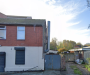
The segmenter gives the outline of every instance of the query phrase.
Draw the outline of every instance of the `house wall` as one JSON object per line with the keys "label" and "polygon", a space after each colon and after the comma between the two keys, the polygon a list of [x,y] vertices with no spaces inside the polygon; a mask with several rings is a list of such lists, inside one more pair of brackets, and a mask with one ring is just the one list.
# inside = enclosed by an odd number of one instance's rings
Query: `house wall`
{"label": "house wall", "polygon": [[41,27],[37,27],[37,25],[34,29],[34,26],[25,26],[25,40],[17,40],[17,26],[6,26],[6,40],[1,40],[0,38],[0,45],[3,46],[42,46],[43,44],[42,45],[43,41],[43,28]]}
{"label": "house wall", "polygon": [[5,52],[6,54],[6,59],[5,66],[6,64],[5,69],[5,71],[21,71],[25,70],[23,71],[30,70],[44,70],[44,59],[42,55],[43,51],[42,53],[43,49],[42,51],[43,47],[36,47],[38,46],[32,47],[27,47],[26,45],[25,50],[25,65],[15,65],[15,54],[16,50],[14,50],[14,46],[3,46],[1,47],[0,48],[0,52]]}
{"label": "house wall", "polygon": [[7,16],[1,13],[0,14],[0,18],[7,18]]}

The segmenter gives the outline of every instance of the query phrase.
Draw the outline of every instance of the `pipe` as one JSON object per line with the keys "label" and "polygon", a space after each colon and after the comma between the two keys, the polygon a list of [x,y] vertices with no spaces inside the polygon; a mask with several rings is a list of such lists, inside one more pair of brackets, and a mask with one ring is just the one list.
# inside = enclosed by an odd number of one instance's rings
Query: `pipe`
{"label": "pipe", "polygon": [[50,50],[50,21],[48,21],[48,38],[47,49],[44,51],[47,52]]}

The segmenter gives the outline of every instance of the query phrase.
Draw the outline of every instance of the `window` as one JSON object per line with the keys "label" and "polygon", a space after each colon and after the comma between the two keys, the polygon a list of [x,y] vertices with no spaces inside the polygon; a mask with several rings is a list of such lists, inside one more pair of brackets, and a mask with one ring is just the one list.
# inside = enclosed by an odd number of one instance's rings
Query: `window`
{"label": "window", "polygon": [[20,65],[26,64],[25,63],[25,50],[16,50],[16,59],[15,64]]}
{"label": "window", "polygon": [[6,26],[0,26],[0,39],[6,39]]}
{"label": "window", "polygon": [[17,40],[25,40],[25,27],[23,26],[18,26],[17,29]]}

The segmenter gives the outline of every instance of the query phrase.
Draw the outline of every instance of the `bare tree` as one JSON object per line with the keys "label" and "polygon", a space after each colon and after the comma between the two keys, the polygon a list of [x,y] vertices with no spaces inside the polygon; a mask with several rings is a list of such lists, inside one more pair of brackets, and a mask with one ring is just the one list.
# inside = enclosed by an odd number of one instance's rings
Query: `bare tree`
{"label": "bare tree", "polygon": [[[87,7],[90,7],[90,0],[87,0]],[[89,23],[88,30],[90,28],[90,24]]]}
{"label": "bare tree", "polygon": [[90,24],[89,23],[88,30],[90,28]]}
{"label": "bare tree", "polygon": [[87,0],[87,7],[90,7],[90,0]]}

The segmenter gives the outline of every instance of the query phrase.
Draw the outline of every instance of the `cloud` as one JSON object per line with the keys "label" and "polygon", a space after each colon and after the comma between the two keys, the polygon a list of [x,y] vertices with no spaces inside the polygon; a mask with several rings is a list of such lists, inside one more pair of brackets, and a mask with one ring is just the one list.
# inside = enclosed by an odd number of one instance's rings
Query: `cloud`
{"label": "cloud", "polygon": [[[32,16],[32,18],[37,19],[46,19],[47,21],[50,20],[51,22],[51,38],[56,37],[57,37],[58,40],[69,39],[74,40],[78,40],[73,36],[71,35],[75,34],[73,35],[77,36],[78,32],[81,34],[81,32],[83,33],[88,31],[83,30],[85,31],[79,30],[81,31],[75,30],[69,30],[68,27],[79,24],[81,21],[81,20],[77,22],[69,22],[72,20],[76,19],[76,18],[78,15],[86,10],[86,8],[83,8],[84,4],[83,6],[82,3],[83,2],[83,4],[86,2],[81,1],[83,0],[0,0],[0,11],[5,14],[10,15],[28,16]],[[84,36],[83,34],[82,37]],[[73,33],[71,33],[72,31]],[[77,33],[75,33],[76,31]]]}

